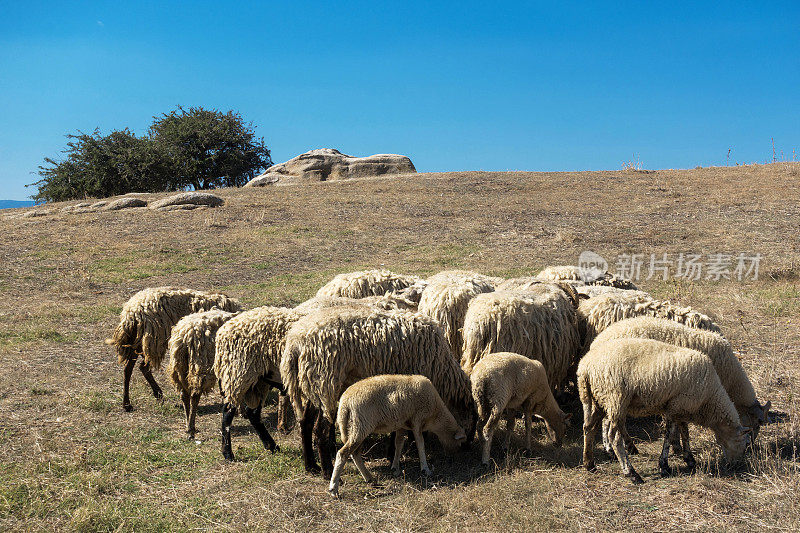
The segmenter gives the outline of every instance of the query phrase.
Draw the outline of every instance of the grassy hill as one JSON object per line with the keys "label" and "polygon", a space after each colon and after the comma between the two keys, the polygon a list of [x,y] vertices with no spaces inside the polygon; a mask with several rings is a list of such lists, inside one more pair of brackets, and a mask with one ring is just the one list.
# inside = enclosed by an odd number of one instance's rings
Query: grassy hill
{"label": "grassy hill", "polygon": [[[794,164],[687,170],[550,173],[457,172],[291,187],[220,190],[227,204],[216,209],[162,213],[145,210],[56,215],[0,221],[0,448],[0,526],[5,530],[56,529],[99,530],[273,529],[457,530],[698,529],[800,529],[800,476],[797,458],[800,386],[800,168]],[[226,291],[249,306],[297,304],[337,273],[375,266],[424,275],[451,268],[471,269],[498,276],[530,275],[547,264],[574,264],[583,250],[593,250],[612,262],[620,254],[670,254],[762,254],[758,281],[659,279],[639,279],[641,288],[713,315],[734,345],[762,400],[772,399],[778,422],[762,429],[759,446],[746,469],[720,471],[719,452],[709,432],[693,428],[698,474],[658,479],[659,429],[653,420],[630,424],[641,453],[633,462],[648,483],[636,488],[620,477],[617,461],[600,462],[597,475],[581,469],[580,404],[566,406],[576,421],[562,449],[555,450],[538,424],[533,458],[513,454],[490,470],[481,469],[477,450],[447,459],[432,438],[427,443],[436,475],[429,481],[420,478],[413,452],[405,459],[406,480],[394,480],[376,448],[370,466],[382,479],[379,487],[367,486],[348,464],[340,502],[329,499],[323,479],[303,474],[298,435],[276,435],[282,453],[266,454],[244,418],[234,423],[235,464],[225,464],[219,451],[219,402],[215,396],[204,397],[198,421],[200,444],[184,441],[181,403],[161,372],[155,374],[167,394],[163,403],[156,402],[138,373],[132,381],[133,413],[121,410],[121,368],[103,340],[113,328],[122,304],[136,291],[148,286],[175,285]],[[273,429],[275,406],[268,407],[268,426]]]}

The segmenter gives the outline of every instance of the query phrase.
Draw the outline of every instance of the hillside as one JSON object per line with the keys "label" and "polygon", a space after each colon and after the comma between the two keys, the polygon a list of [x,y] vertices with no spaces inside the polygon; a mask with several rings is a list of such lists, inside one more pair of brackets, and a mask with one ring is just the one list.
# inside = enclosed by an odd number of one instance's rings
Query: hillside
{"label": "hillside", "polygon": [[[53,215],[0,221],[0,446],[0,525],[4,529],[162,530],[213,529],[519,530],[636,529],[800,529],[800,473],[798,469],[800,369],[800,165],[780,164],[686,170],[555,173],[511,172],[454,172],[267,188],[218,190],[226,205],[199,211],[157,212],[146,210]],[[322,479],[303,474],[297,431],[288,436],[273,432],[283,452],[273,456],[265,452],[244,418],[235,420],[233,445],[238,461],[227,465],[219,452],[219,402],[215,396],[203,397],[197,425],[200,444],[184,441],[181,403],[161,371],[155,374],[166,395],[164,403],[155,402],[138,372],[132,380],[133,413],[121,410],[121,369],[103,340],[111,333],[123,303],[136,291],[148,286],[173,285],[225,291],[248,305],[294,305],[307,298],[336,273],[374,267],[424,275],[455,267],[506,277],[531,274],[548,264],[575,264],[581,251],[594,250],[613,264],[619,254],[643,254],[640,288],[711,314],[734,345],[762,400],[772,400],[777,422],[762,429],[759,446],[747,469],[719,472],[719,451],[710,432],[692,429],[699,473],[660,480],[656,460],[661,448],[656,421],[630,425],[641,452],[633,462],[648,483],[636,488],[620,477],[617,462],[601,461],[597,475],[581,469],[581,405],[569,405],[575,421],[562,448],[555,451],[537,423],[534,458],[514,455],[495,470],[481,470],[478,450],[448,460],[431,438],[427,444],[435,470],[431,483],[421,479],[413,452],[406,457],[406,481],[393,480],[387,462],[378,458],[368,464],[382,479],[379,488],[366,485],[348,463],[341,501],[331,501]],[[680,254],[761,256],[758,280],[646,279],[651,253],[677,260]],[[275,426],[275,406],[266,409],[269,431]]]}

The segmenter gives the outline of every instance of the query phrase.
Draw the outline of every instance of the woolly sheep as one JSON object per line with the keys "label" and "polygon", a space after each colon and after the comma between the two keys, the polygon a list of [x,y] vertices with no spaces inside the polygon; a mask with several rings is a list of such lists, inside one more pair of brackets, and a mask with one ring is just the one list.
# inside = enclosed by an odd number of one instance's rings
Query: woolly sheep
{"label": "woolly sheep", "polygon": [[501,291],[479,295],[470,304],[465,318],[463,332],[464,337],[462,366],[469,374],[483,357],[493,352],[508,351],[542,362],[546,371],[551,388],[558,389],[576,363],[579,346],[575,301],[558,285],[544,283],[532,286],[529,291]]}
{"label": "woolly sheep", "polygon": [[428,477],[431,473],[426,458],[423,431],[434,432],[448,452],[454,452],[466,438],[463,428],[459,426],[429,379],[419,375],[380,375],[361,380],[347,388],[340,398],[337,423],[343,444],[338,453],[328,489],[333,496],[338,496],[339,479],[347,458],[351,457],[366,483],[373,483],[374,479],[366,467],[361,456],[362,443],[371,433],[395,433],[395,452],[391,467],[396,477],[400,475],[400,460],[408,431],[412,432],[416,443],[422,473]]}
{"label": "woolly sheep", "polygon": [[237,314],[215,309],[209,311],[188,315],[180,320],[172,329],[168,345],[169,361],[166,373],[181,396],[185,414],[187,435],[189,439],[194,439],[196,430],[195,425],[196,412],[200,396],[211,391],[218,381],[213,368],[215,353],[215,341],[217,329]]}
{"label": "woolly sheep", "polygon": [[549,434],[556,446],[560,446],[569,418],[559,407],[553,395],[549,385],[546,372],[542,363],[514,353],[503,352],[486,355],[476,364],[470,376],[472,391],[478,414],[478,434],[483,444],[482,461],[486,466],[489,462],[492,438],[497,426],[505,413],[507,424],[506,448],[508,450],[515,423],[516,411],[522,409],[525,425],[525,445],[527,452],[531,451],[531,431],[532,415],[536,415],[544,420]]}
{"label": "woolly sheep", "polygon": [[752,428],[752,440],[756,439],[761,425],[765,422],[771,403],[760,404],[756,397],[755,391],[740,362],[734,353],[730,344],[720,333],[692,328],[670,320],[645,316],[622,320],[608,327],[595,339],[594,343],[602,343],[613,339],[630,338],[643,338],[656,340],[696,350],[707,355],[711,360],[722,384],[736,408],[743,426]]}
{"label": "woolly sheep", "polygon": [[495,284],[498,280],[477,273],[465,271],[443,271],[427,279],[428,284],[422,293],[418,308],[419,312],[438,321],[442,327],[449,342],[454,356],[457,361],[461,358],[462,336],[461,331],[469,302],[477,295],[494,291]]}
{"label": "woolly sheep", "polygon": [[312,429],[318,410],[322,411],[315,433],[325,475],[331,472],[332,433],[339,397],[348,386],[361,379],[382,374],[419,374],[429,378],[462,425],[472,430],[473,405],[468,377],[453,358],[446,338],[439,324],[429,317],[416,313],[388,311],[363,306],[322,309],[298,320],[288,333],[280,370],[283,380],[301,426],[304,462],[308,471],[318,472],[311,445]]}
{"label": "woolly sheep", "polygon": [[387,270],[367,270],[340,274],[336,275],[332,280],[318,290],[316,296],[337,296],[357,299],[372,296],[381,296],[388,292],[395,292],[406,288],[419,281],[419,277],[397,274]]}
{"label": "woolly sheep", "polygon": [[297,305],[294,309],[299,314],[305,315],[320,309],[326,308],[350,306],[370,306],[386,310],[394,310],[417,311],[417,302],[408,299],[398,293],[388,293],[381,296],[372,296],[361,298],[352,298],[336,296],[316,296]]}
{"label": "woolly sheep", "polygon": [[547,267],[537,274],[536,277],[544,280],[555,281],[583,281],[588,285],[611,286],[617,288],[628,290],[637,290],[636,285],[630,280],[618,277],[608,271],[602,272],[595,272],[572,265],[565,265],[561,266],[551,266]]}
{"label": "woolly sheep", "polygon": [[123,407],[127,412],[132,410],[129,394],[129,385],[132,372],[139,354],[144,355],[139,368],[158,400],[164,395],[152,375],[152,370],[160,368],[162,360],[166,352],[172,328],[181,318],[187,315],[216,308],[230,312],[241,311],[241,305],[235,300],[219,293],[211,293],[171,287],[159,287],[142,290],[129,299],[123,307],[119,322],[107,344],[115,346],[120,364],[124,365],[123,380]]}
{"label": "woolly sheep", "polygon": [[668,319],[695,328],[717,332],[721,332],[719,328],[710,317],[694,310],[690,307],[680,307],[672,304],[668,301],[654,299],[649,294],[638,291],[623,291],[604,294],[579,301],[578,311],[581,339],[585,351],[598,334],[615,322],[628,318],[639,316],[650,316]]}
{"label": "woolly sheep", "polygon": [[[579,363],[577,377],[580,398],[584,408],[584,439],[583,462],[588,471],[594,471],[593,445],[596,432],[604,415],[609,419],[609,432],[613,449],[620,463],[624,475],[637,483],[644,482],[631,464],[624,445],[624,431],[626,418],[662,415],[669,421],[669,430],[665,438],[659,465],[662,475],[670,475],[667,460],[670,442],[677,424],[691,422],[710,428],[723,448],[726,458],[733,460],[742,457],[748,439],[735,408],[722,385],[710,359],[698,351],[648,339],[617,339],[602,343],[595,343]],[[692,458],[687,442],[684,458],[689,462]]]}
{"label": "woolly sheep", "polygon": [[274,452],[279,449],[261,420],[261,407],[272,386],[283,391],[280,369],[280,362],[288,330],[301,317],[293,309],[279,307],[260,307],[241,314],[225,323],[217,332],[214,371],[219,380],[220,391],[224,400],[222,422],[222,454],[228,460],[234,460],[231,444],[230,427],[238,409],[250,421],[266,448]]}

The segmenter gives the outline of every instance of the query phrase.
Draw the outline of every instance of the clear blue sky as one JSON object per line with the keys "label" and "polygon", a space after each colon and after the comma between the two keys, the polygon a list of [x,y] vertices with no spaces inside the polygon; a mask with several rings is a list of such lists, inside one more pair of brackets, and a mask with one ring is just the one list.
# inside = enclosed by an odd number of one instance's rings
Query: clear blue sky
{"label": "clear blue sky", "polygon": [[772,157],[771,137],[779,150],[800,152],[800,2],[717,2],[676,7],[656,3],[508,2],[499,7],[490,2],[273,2],[25,2],[0,0],[0,198],[22,199],[35,191],[23,188],[45,156],[58,156],[68,132],[128,128],[143,134],[152,116],[184,104],[238,110],[264,136],[277,163],[312,148],[333,147],[354,155],[390,152],[408,154],[420,171],[471,170],[556,170],[617,169],[636,154],[647,168],[675,168],[725,164],[729,147],[732,162],[762,161]]}

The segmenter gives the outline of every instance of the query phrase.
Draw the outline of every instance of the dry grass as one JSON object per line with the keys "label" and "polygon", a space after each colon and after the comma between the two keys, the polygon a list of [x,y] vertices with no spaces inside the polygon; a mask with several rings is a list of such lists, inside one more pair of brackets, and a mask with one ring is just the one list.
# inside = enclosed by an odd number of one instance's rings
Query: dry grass
{"label": "dry grass", "polygon": [[[649,172],[528,173],[473,172],[415,175],[350,183],[330,182],[305,186],[219,191],[227,205],[213,210],[163,213],[148,211],[62,215],[0,221],[0,447],[0,527],[6,530],[55,529],[104,530],[268,529],[295,531],[326,528],[353,530],[695,530],[800,530],[800,476],[798,472],[800,353],[800,238],[800,186],[795,167],[781,164]],[[236,464],[223,463],[218,444],[219,404],[214,396],[204,399],[198,422],[201,445],[184,441],[178,397],[169,390],[162,405],[153,400],[140,376],[133,377],[134,413],[121,412],[120,368],[104,343],[122,303],[137,289],[166,284],[225,290],[249,305],[294,304],[311,295],[336,272],[383,266],[402,272],[425,274],[448,268],[467,268],[504,276],[528,274],[547,264],[574,263],[585,248],[610,258],[619,253],[758,252],[764,256],[759,282],[643,281],[642,288],[713,314],[736,347],[762,399],[772,399],[778,419],[762,431],[761,444],[747,467],[734,471],[720,469],[717,450],[708,432],[697,431],[698,474],[657,478],[658,426],[650,419],[631,426],[642,453],[634,462],[648,483],[635,488],[621,478],[616,463],[602,462],[596,475],[580,469],[580,430],[573,427],[561,451],[548,446],[540,427],[533,459],[513,455],[489,471],[481,470],[476,452],[448,458],[429,442],[435,475],[432,481],[421,480],[413,453],[405,459],[407,480],[392,480],[385,459],[369,463],[382,479],[381,487],[367,487],[348,465],[340,502],[328,498],[323,480],[303,474],[297,434],[278,438],[282,453],[267,455],[241,418],[235,425]],[[274,428],[274,407],[268,408],[269,422]],[[579,405],[566,406],[580,418]]]}

